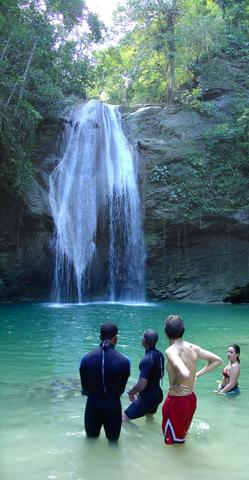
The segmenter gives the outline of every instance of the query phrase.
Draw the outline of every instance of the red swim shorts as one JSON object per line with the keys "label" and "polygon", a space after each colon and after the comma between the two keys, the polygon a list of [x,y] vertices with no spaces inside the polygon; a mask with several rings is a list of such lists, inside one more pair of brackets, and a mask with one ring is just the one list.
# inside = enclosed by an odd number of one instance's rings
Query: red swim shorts
{"label": "red swim shorts", "polygon": [[168,395],[166,398],[162,408],[163,419],[162,424],[162,428],[164,436],[164,440],[166,444],[183,443],[185,440],[186,435],[191,423],[196,407],[197,402],[196,395],[193,393],[185,396],[172,396]]}

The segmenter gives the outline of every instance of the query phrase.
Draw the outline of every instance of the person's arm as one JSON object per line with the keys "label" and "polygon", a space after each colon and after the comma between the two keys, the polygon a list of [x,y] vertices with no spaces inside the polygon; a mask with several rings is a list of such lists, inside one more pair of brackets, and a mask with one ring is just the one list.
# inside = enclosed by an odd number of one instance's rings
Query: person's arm
{"label": "person's arm", "polygon": [[173,350],[170,346],[166,351],[166,357],[173,367],[183,379],[188,379],[190,376],[190,372],[188,368],[187,368],[185,364],[175,350]]}
{"label": "person's arm", "polygon": [[81,382],[82,390],[82,395],[87,395],[89,394],[88,389],[89,387],[87,378],[86,367],[84,357],[83,357],[80,364],[79,370]]}
{"label": "person's arm", "polygon": [[126,358],[127,362],[126,363],[123,375],[121,376],[120,387],[120,396],[124,392],[128,379],[130,375],[130,360],[127,356]]}
{"label": "person's arm", "polygon": [[200,370],[196,373],[196,378],[197,378],[213,370],[218,367],[222,364],[222,360],[220,357],[213,353],[209,351],[196,346],[196,350],[198,359],[205,360],[207,361],[207,364]]}
{"label": "person's arm", "polygon": [[221,382],[217,381],[218,385],[218,391],[219,391],[223,388],[225,387],[225,378],[223,374],[223,377],[221,381],[219,381]]}
{"label": "person's arm", "polygon": [[136,394],[141,392],[147,387],[148,381],[147,379],[139,377],[138,381],[128,392],[128,394],[130,401],[134,401],[135,397]]}
{"label": "person's arm", "polygon": [[234,368],[232,367],[231,366],[229,375],[230,379],[229,383],[225,386],[223,388],[222,384],[221,387],[219,391],[219,393],[226,393],[228,392],[237,385],[239,376],[239,366],[235,366]]}
{"label": "person's arm", "polygon": [[139,365],[139,369],[140,373],[137,383],[128,391],[128,394],[130,401],[134,401],[135,397],[135,395],[141,392],[147,387],[149,378],[150,378],[152,366],[151,358],[147,356],[144,356]]}
{"label": "person's arm", "polygon": [[165,370],[164,359],[164,357],[162,353],[161,352],[159,353],[160,357],[160,361],[161,375],[161,379],[163,379]]}
{"label": "person's arm", "polygon": [[223,384],[223,380],[220,382],[218,382],[218,386],[217,389],[218,387],[218,392],[223,389],[225,385]]}

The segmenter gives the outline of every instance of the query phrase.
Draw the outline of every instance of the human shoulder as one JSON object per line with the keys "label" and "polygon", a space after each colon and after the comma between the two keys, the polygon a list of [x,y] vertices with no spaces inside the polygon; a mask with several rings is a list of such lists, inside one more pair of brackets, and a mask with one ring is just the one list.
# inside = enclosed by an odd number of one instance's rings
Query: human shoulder
{"label": "human shoulder", "polygon": [[154,357],[153,357],[156,361],[160,363],[161,369],[164,368],[164,354],[159,350],[155,348],[154,351]]}
{"label": "human shoulder", "polygon": [[174,343],[167,348],[165,352],[166,356],[166,357],[169,361],[172,357],[181,357],[184,353],[188,354],[189,351],[195,352],[195,355],[198,356],[198,346],[187,341],[183,340],[179,343]]}
{"label": "human shoulder", "polygon": [[82,358],[82,360],[87,361],[92,358],[99,354],[102,351],[100,347],[99,347],[95,349],[85,353]]}
{"label": "human shoulder", "polygon": [[197,355],[200,350],[202,348],[198,346],[198,345],[188,341],[184,341],[184,346],[189,349],[193,351],[194,351]]}
{"label": "human shoulder", "polygon": [[198,359],[205,360],[209,362],[218,362],[220,365],[222,362],[221,358],[212,352],[201,347],[201,346],[193,344],[193,348],[196,354]]}
{"label": "human shoulder", "polygon": [[139,368],[140,370],[147,366],[151,365],[151,351],[146,351],[141,359],[139,363]]}
{"label": "human shoulder", "polygon": [[86,352],[82,357],[80,363],[80,369],[86,368],[89,362],[90,357],[91,358],[90,354],[92,353],[90,352]]}
{"label": "human shoulder", "polygon": [[155,352],[159,353],[158,354],[163,356],[163,351],[162,353],[159,349],[155,348]]}
{"label": "human shoulder", "polygon": [[169,361],[171,361],[173,357],[178,356],[179,356],[179,352],[175,345],[176,344],[173,344],[169,346],[165,351],[166,359]]}
{"label": "human shoulder", "polygon": [[237,361],[236,363],[230,365],[230,371],[239,372],[240,370],[240,365]]}
{"label": "human shoulder", "polygon": [[174,344],[169,345],[166,349],[165,352],[166,353],[174,348]]}
{"label": "human shoulder", "polygon": [[170,346],[166,348],[165,352],[166,358],[168,354],[170,352],[171,352],[174,346],[175,345],[170,345]]}
{"label": "human shoulder", "polygon": [[164,362],[164,355],[160,350],[156,349],[156,351],[160,359],[160,361]]}
{"label": "human shoulder", "polygon": [[114,354],[115,355],[122,361],[125,363],[128,363],[126,362],[130,363],[130,361],[129,357],[122,353],[116,350],[113,350]]}

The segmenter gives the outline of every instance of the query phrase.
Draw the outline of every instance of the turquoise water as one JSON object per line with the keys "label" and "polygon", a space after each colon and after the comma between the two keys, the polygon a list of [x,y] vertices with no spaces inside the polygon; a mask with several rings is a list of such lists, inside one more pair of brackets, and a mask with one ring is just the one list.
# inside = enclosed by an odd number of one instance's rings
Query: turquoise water
{"label": "turquoise water", "polygon": [[[152,478],[156,480],[171,478],[178,480],[195,479],[247,479],[249,466],[248,451],[249,335],[249,306],[159,303],[145,306],[106,304],[66,305],[60,308],[55,305],[0,305],[0,369],[1,387],[0,398],[1,420],[0,470],[2,480],[43,480],[48,479],[69,480],[118,479]],[[141,335],[145,328],[152,327],[159,331],[159,348],[164,351],[167,345],[163,330],[163,320],[169,313],[178,313],[183,316],[186,326],[185,338],[217,353],[226,361],[226,348],[229,343],[238,343],[241,347],[241,396],[232,399],[219,396],[213,393],[217,379],[221,378],[221,369],[199,379],[196,388],[198,407],[185,446],[164,446],[161,432],[161,408],[150,421],[143,418],[123,427],[118,445],[109,444],[103,435],[96,441],[86,440],[83,423],[85,398],[81,396],[78,372],[79,363],[83,353],[98,345],[99,324],[105,321],[115,321],[119,327],[118,349],[130,357],[132,364],[132,373],[127,386],[129,388],[137,378],[139,360],[143,354]],[[129,403],[125,394],[122,399],[124,409]],[[165,377],[163,388],[165,396],[168,384]]]}

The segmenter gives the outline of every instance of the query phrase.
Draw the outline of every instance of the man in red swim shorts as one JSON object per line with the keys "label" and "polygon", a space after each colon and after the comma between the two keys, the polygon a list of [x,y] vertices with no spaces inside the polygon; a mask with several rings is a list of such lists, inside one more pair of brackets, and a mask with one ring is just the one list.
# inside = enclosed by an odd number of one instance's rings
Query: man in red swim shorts
{"label": "man in red swim shorts", "polygon": [[[170,315],[165,322],[165,333],[168,338],[170,346],[166,349],[166,366],[169,378],[169,391],[161,411],[163,415],[162,427],[165,444],[184,443],[186,436],[196,409],[196,396],[193,390],[196,378],[205,374],[220,366],[222,362],[221,358],[209,351],[202,349],[201,347],[182,340],[185,329],[183,321],[181,317],[177,315]],[[196,366],[198,359],[205,360],[208,362],[200,371],[196,372]]]}

